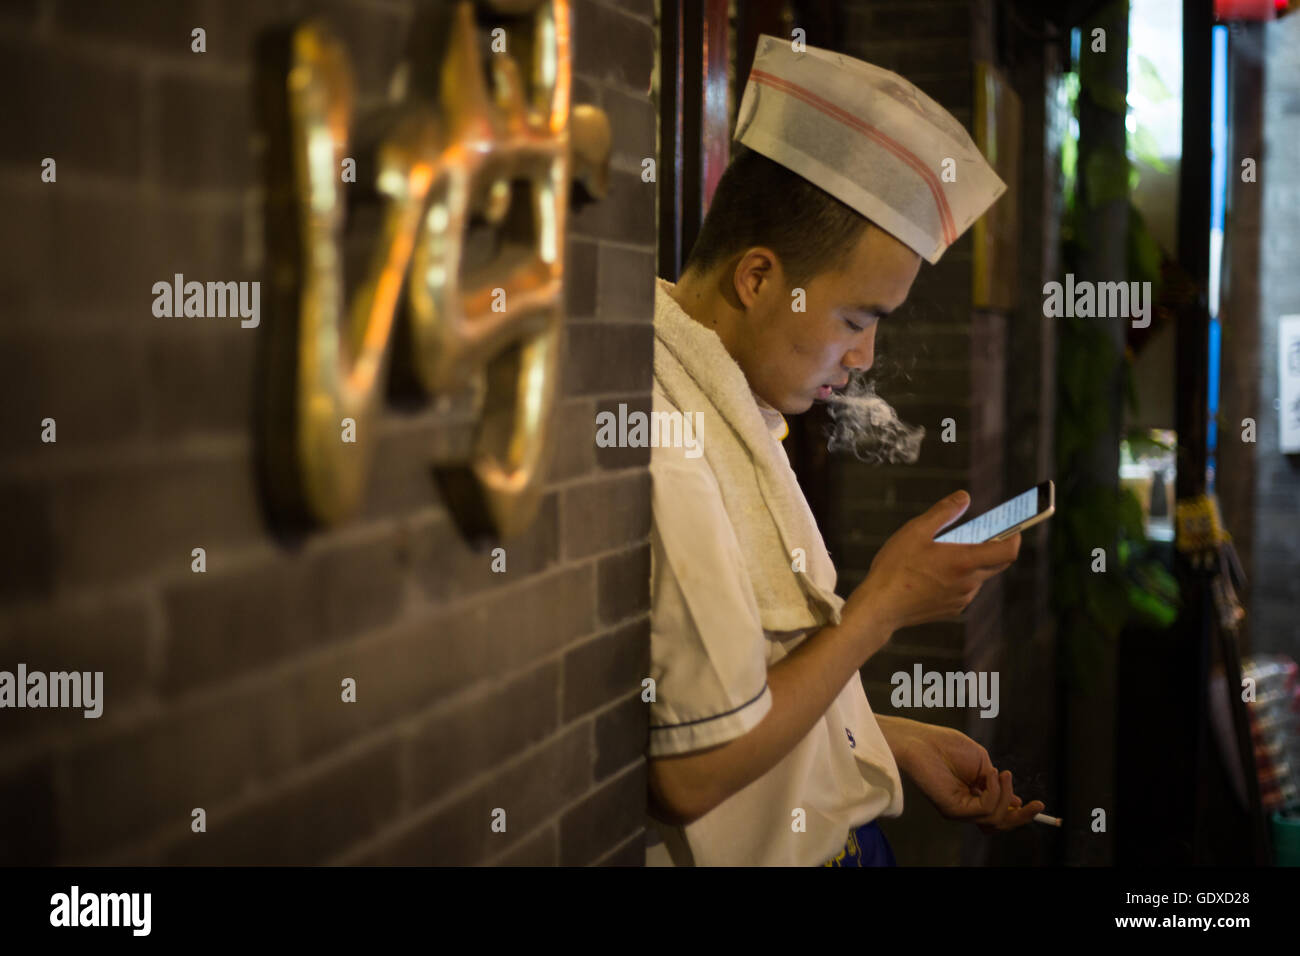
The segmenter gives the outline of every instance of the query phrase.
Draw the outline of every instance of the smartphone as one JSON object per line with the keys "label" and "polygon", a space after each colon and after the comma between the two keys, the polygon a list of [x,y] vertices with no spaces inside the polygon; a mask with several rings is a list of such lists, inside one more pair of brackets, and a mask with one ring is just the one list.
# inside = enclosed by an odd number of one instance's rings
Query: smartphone
{"label": "smartphone", "polygon": [[1009,537],[1050,517],[1054,512],[1054,483],[1049,480],[972,519],[955,526],[934,539],[938,542],[972,544],[994,541]]}

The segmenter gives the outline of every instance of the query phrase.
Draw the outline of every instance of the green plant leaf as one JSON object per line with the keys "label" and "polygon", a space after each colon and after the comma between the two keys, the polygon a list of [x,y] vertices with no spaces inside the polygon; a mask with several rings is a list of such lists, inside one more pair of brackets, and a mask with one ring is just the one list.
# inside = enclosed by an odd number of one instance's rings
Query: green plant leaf
{"label": "green plant leaf", "polygon": [[1138,67],[1135,75],[1132,75],[1133,90],[1153,104],[1160,103],[1172,98],[1172,94],[1160,76],[1158,71],[1153,62],[1143,54],[1138,54]]}
{"label": "green plant leaf", "polygon": [[1132,539],[1140,541],[1146,541],[1144,515],[1141,503],[1136,494],[1129,488],[1121,487],[1118,514],[1120,527],[1123,534]]}
{"label": "green plant leaf", "polygon": [[1170,167],[1160,155],[1159,146],[1154,136],[1146,126],[1139,124],[1134,131],[1128,137],[1130,147],[1138,161],[1151,168],[1161,173],[1170,173]]}

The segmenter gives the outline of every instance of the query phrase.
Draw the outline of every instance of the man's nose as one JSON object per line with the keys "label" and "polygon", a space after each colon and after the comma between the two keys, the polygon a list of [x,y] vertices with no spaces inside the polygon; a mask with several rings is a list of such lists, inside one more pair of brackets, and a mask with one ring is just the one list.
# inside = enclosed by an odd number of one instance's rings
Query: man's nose
{"label": "man's nose", "polygon": [[841,362],[846,368],[863,372],[869,371],[873,363],[874,355],[873,346],[869,345],[864,348],[856,348],[846,352]]}

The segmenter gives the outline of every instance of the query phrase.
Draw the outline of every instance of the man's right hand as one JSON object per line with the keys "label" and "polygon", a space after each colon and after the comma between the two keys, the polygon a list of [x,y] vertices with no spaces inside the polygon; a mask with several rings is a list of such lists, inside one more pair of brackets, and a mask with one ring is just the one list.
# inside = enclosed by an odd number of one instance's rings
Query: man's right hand
{"label": "man's right hand", "polygon": [[983,583],[1009,566],[1016,559],[1020,546],[1020,534],[1000,541],[977,544],[936,543],[932,538],[964,513],[971,499],[961,490],[910,521],[887,540],[873,560],[867,577],[851,594],[843,609],[845,618],[861,616],[885,622],[893,629],[952,618],[961,613],[974,599]]}

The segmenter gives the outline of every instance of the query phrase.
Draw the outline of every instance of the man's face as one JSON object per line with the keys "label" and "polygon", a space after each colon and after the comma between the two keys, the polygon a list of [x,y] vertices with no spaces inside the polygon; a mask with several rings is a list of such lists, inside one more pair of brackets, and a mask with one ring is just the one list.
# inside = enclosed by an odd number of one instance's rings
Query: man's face
{"label": "man's face", "polygon": [[800,414],[847,382],[850,369],[869,370],[874,360],[874,341],[879,318],[902,305],[920,268],[921,256],[885,232],[870,224],[863,232],[841,269],[816,275],[804,288],[806,312],[794,311],[796,300],[777,262],[772,269],[746,270],[740,274],[744,289],[738,291],[747,310],[736,357],[755,393],[784,414]]}

